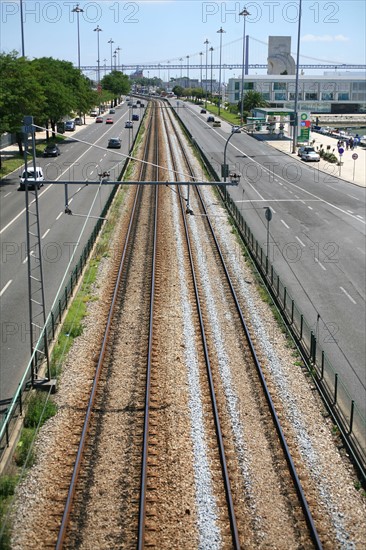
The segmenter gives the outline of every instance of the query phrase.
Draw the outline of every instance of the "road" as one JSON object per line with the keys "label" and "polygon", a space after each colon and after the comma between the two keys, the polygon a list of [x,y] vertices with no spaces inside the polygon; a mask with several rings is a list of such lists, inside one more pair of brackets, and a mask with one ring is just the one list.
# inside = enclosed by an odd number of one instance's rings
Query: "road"
{"label": "road", "polygon": [[[0,201],[1,275],[0,283],[1,327],[0,400],[12,397],[24,372],[30,356],[27,268],[25,199],[25,192],[18,190],[20,169],[0,182]],[[48,314],[60,288],[63,288],[85,245],[96,222],[93,218],[87,219],[87,215],[99,216],[111,189],[111,185],[68,185],[69,203],[73,215],[66,215],[64,185],[46,184],[39,192],[40,223],[45,290],[46,314]],[[131,116],[131,110],[124,104],[116,108],[116,114],[110,116],[115,120],[112,125],[92,123],[75,134],[67,134],[69,138],[60,144],[61,156],[50,159],[37,159],[37,164],[43,167],[46,181],[99,181],[98,173],[109,170],[111,180],[117,179],[129,147],[139,123],[135,121],[133,130],[125,129],[124,124]],[[123,147],[119,150],[106,149],[109,137],[121,137]],[[69,262],[76,247],[75,261]],[[67,279],[63,283],[65,271]]]}
{"label": "road", "polygon": [[[239,186],[228,190],[254,234],[265,251],[267,246],[267,222],[264,215],[266,207],[270,207],[273,215],[269,232],[269,257],[276,271],[294,299],[340,378],[344,382],[362,414],[366,417],[365,321],[365,190],[349,183],[319,171],[317,166],[305,164],[297,158],[291,158],[264,142],[260,142],[245,133],[232,135],[227,148],[227,162],[231,170],[242,174]],[[172,104],[219,174],[223,163],[224,147],[231,133],[231,126],[223,121],[221,128],[214,128],[206,122],[207,115],[200,113],[200,107],[177,104],[175,99]]]}

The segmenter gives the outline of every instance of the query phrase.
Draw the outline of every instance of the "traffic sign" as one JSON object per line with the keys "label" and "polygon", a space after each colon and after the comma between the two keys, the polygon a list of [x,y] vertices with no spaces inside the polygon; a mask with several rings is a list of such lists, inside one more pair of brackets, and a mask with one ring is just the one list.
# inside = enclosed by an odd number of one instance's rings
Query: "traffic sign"
{"label": "traffic sign", "polygon": [[357,152],[356,154],[355,152],[352,156],[353,161],[354,160],[357,160],[358,156]]}
{"label": "traffic sign", "polygon": [[341,156],[344,152],[344,148],[340,147],[338,150],[338,151]]}

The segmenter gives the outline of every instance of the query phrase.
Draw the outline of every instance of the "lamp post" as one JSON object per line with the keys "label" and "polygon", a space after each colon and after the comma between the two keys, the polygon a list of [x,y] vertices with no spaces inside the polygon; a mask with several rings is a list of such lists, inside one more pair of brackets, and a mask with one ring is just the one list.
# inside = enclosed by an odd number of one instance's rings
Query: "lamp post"
{"label": "lamp post", "polygon": [[104,63],[104,74],[105,76],[107,71],[107,67],[106,64],[107,60],[105,57],[103,61]]}
{"label": "lamp post", "polygon": [[214,48],[211,46],[210,50],[211,54],[211,73],[210,84],[211,100],[212,102],[213,88],[213,54]]}
{"label": "lamp post", "polygon": [[202,60],[203,52],[201,52],[199,53],[200,57],[200,83],[202,89]]}
{"label": "lamp post", "polygon": [[220,35],[220,47],[219,66],[219,86],[218,105],[218,115],[220,115],[221,97],[221,72],[222,52],[222,34],[226,32],[220,27],[221,28],[217,31]]}
{"label": "lamp post", "polygon": [[100,45],[99,34],[102,30],[99,26],[98,24],[97,26],[94,30],[94,32],[97,32],[97,50],[98,54],[97,59],[97,76],[98,86],[98,90],[99,92],[100,80]]}
{"label": "lamp post", "polygon": [[240,111],[241,115],[241,124],[243,124],[243,117],[244,95],[244,85],[245,63],[245,29],[246,17],[250,14],[246,8],[245,6],[244,8],[239,14],[239,16],[243,16],[243,22],[244,20],[243,29],[243,44],[242,65],[241,86],[241,107]]}
{"label": "lamp post", "polygon": [[113,54],[114,64],[114,69],[116,72],[117,68],[117,53],[115,50]]}
{"label": "lamp post", "polygon": [[167,61],[168,67],[168,77],[167,88],[169,88],[170,80],[170,68],[169,63],[170,65],[170,60]]}
{"label": "lamp post", "polygon": [[295,90],[294,115],[293,138],[293,142],[292,153],[296,153],[297,140],[298,128],[298,99],[299,77],[299,66],[300,44],[301,17],[302,4],[302,0],[299,0],[299,13],[298,26],[297,49],[296,67]]}
{"label": "lamp post", "polygon": [[113,70],[113,61],[112,56],[113,58],[113,51],[112,53],[114,41],[113,42],[112,37],[108,42],[110,45],[111,52],[110,55],[110,59],[111,73]]}
{"label": "lamp post", "polygon": [[21,33],[22,51],[22,57],[25,57],[25,51],[24,32],[23,13],[23,2],[24,1],[20,0],[20,10],[21,28]]}
{"label": "lamp post", "polygon": [[182,81],[182,65],[183,59],[182,57],[179,59],[180,63],[180,78]]}
{"label": "lamp post", "polygon": [[207,38],[206,37],[206,41],[204,43],[206,46],[206,59],[205,78],[205,108],[207,108],[207,94],[208,90],[207,86],[208,78],[207,70],[208,64],[207,66],[208,58],[208,46],[209,42]]}
{"label": "lamp post", "polygon": [[121,50],[122,49],[118,46],[116,49],[116,50],[118,57],[118,62],[117,69],[120,70],[120,53],[119,53]]}
{"label": "lamp post", "polygon": [[187,87],[189,87],[189,81],[190,83],[189,76],[189,55],[186,56],[187,60],[187,78],[188,80]]}
{"label": "lamp post", "polygon": [[77,4],[75,8],[72,11],[72,13],[76,13],[77,15],[77,26],[78,46],[78,68],[80,72],[80,64],[81,66],[80,59],[80,37],[79,18],[79,14],[84,12],[84,10],[79,7],[79,4]]}

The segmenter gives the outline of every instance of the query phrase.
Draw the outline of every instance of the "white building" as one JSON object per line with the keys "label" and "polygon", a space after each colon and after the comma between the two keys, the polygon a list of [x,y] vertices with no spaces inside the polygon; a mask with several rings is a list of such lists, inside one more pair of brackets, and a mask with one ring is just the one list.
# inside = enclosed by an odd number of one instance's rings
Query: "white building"
{"label": "white building", "polygon": [[[299,75],[298,102],[299,109],[315,113],[366,113],[366,77],[361,72],[358,76],[331,76]],[[293,109],[295,97],[295,75],[275,75],[245,75],[244,84],[244,92],[251,90],[259,91],[271,107]],[[241,98],[241,78],[232,78],[228,82],[227,91],[228,103],[237,104]]]}

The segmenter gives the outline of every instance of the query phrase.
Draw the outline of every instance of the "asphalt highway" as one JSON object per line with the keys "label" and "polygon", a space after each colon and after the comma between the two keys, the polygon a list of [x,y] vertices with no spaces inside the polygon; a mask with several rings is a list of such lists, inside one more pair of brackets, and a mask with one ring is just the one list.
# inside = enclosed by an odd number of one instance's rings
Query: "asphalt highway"
{"label": "asphalt highway", "polygon": [[310,165],[301,161],[298,157],[292,158],[264,142],[260,142],[245,133],[231,135],[231,126],[224,121],[219,129],[206,122],[207,115],[199,113],[201,108],[172,100],[172,104],[219,174],[224,160],[224,149],[229,137],[226,160],[230,170],[242,174],[239,187],[228,187],[228,190],[265,252],[267,248],[267,221],[265,217],[265,207],[272,209],[272,219],[269,225],[269,257],[281,279],[316,336],[318,341],[364,417],[366,416],[365,313],[365,189],[356,186],[318,170],[317,163]]}
{"label": "asphalt highway", "polygon": [[[119,174],[139,123],[134,121],[134,130],[125,129],[124,124],[131,116],[131,110],[124,104],[117,108],[115,115],[107,115],[114,119],[114,124],[92,123],[79,130],[75,135],[68,133],[65,141],[60,144],[61,155],[56,158],[37,158],[37,165],[42,166],[46,181],[57,181],[82,182],[78,184],[68,185],[69,206],[73,215],[65,214],[65,196],[64,185],[46,183],[39,191],[40,228],[45,290],[46,314],[47,316],[60,288],[64,287],[96,222],[95,218],[86,219],[88,215],[99,217],[111,190],[111,185],[86,185],[87,182],[99,182],[99,173],[110,171],[110,180],[116,180]],[[0,204],[1,272],[0,286],[1,328],[0,400],[12,397],[24,372],[30,356],[27,267],[25,193],[19,190],[19,169],[0,182]],[[121,137],[122,149],[106,149],[110,137]],[[76,248],[75,260],[70,262]],[[141,109],[133,111],[142,114]]]}

